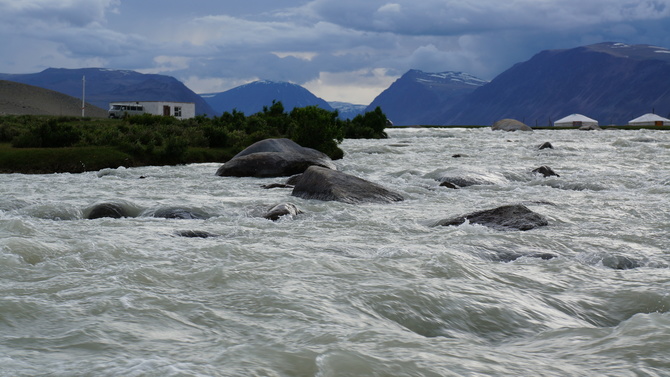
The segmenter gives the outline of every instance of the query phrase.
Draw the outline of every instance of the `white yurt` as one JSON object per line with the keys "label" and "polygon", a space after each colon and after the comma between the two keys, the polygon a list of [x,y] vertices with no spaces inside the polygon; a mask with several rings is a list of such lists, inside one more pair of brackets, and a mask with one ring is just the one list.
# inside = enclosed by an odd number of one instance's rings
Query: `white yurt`
{"label": "white yurt", "polygon": [[554,126],[567,127],[595,126],[598,126],[598,121],[595,120],[580,114],[573,114],[568,116],[567,116],[558,120],[554,122]]}
{"label": "white yurt", "polygon": [[629,125],[638,126],[645,126],[649,125],[654,126],[670,126],[670,119],[665,118],[652,113],[648,113],[643,115],[628,122]]}

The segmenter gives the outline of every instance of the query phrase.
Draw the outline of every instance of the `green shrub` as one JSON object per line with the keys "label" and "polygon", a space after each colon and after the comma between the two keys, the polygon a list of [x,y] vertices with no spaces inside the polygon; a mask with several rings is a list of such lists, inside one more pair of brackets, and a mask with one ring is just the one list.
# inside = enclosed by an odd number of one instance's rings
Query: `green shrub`
{"label": "green shrub", "polygon": [[388,123],[388,120],[386,116],[382,111],[380,107],[376,107],[374,111],[358,115],[345,126],[345,138],[363,138],[374,139],[387,138],[387,135],[384,130]]}
{"label": "green shrub", "polygon": [[31,126],[12,139],[12,146],[18,148],[56,148],[69,147],[77,143],[81,137],[80,132],[71,125],[66,123],[60,123],[58,118],[53,118],[43,122]]}
{"label": "green shrub", "polygon": [[290,116],[292,122],[289,132],[289,137],[294,141],[302,146],[315,149],[327,154],[334,159],[341,158],[343,153],[337,144],[343,140],[342,131],[342,122],[338,117],[338,113],[325,110],[315,106],[310,106],[302,108],[295,108],[291,111]]}

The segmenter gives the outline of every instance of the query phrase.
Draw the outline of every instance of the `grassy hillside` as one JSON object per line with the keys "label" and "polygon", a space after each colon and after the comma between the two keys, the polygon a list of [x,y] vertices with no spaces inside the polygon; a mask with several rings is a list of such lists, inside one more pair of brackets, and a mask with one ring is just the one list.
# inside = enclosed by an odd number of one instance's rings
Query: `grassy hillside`
{"label": "grassy hillside", "polygon": [[[73,97],[54,91],[25,84],[10,81],[0,80],[0,115],[40,115],[63,116],[81,116],[82,110],[82,103],[81,99]],[[107,117],[107,111],[87,103],[85,111],[85,116],[98,117]]]}

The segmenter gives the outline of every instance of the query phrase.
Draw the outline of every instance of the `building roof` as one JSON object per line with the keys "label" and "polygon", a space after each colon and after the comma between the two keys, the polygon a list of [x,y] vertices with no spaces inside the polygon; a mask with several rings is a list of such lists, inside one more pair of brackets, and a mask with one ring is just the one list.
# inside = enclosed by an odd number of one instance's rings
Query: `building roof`
{"label": "building roof", "polygon": [[572,114],[554,122],[555,124],[560,123],[568,123],[572,124],[574,122],[591,123],[598,124],[598,121],[595,120],[580,114]]}
{"label": "building roof", "polygon": [[670,119],[668,119],[652,113],[648,113],[629,121],[629,124],[642,123],[654,122],[659,121],[666,122],[670,123]]}

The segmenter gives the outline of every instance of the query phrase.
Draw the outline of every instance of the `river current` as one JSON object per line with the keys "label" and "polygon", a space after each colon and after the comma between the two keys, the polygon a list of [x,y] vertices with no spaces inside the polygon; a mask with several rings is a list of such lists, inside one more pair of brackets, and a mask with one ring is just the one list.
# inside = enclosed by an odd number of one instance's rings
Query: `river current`
{"label": "river current", "polygon": [[[391,204],[350,204],[295,198],[287,188],[263,189],[261,185],[285,181],[281,178],[235,178],[214,176],[219,164],[108,169],[80,174],[0,175],[0,376],[623,376],[670,376],[670,132],[643,130],[501,132],[483,129],[409,129],[390,129],[386,140],[344,140],[345,157],[335,162],[339,170],[379,184],[403,195],[406,200]],[[527,231],[502,231],[468,223],[457,226],[434,226],[438,220],[519,202],[547,218],[549,225]],[[105,202],[122,203],[131,217],[85,219],[92,205]],[[261,217],[266,209],[281,202],[292,202],[304,213],[271,221]],[[166,219],[150,215],[164,208],[179,208],[203,216],[199,219]],[[472,178],[480,184],[454,189],[438,186],[442,179],[455,176]],[[181,237],[177,233],[192,230],[217,235],[209,238]],[[531,171],[540,166],[550,166],[559,176],[544,177]],[[532,254],[552,254],[552,259],[535,258]],[[543,142],[551,142],[553,149],[538,149]]]}

